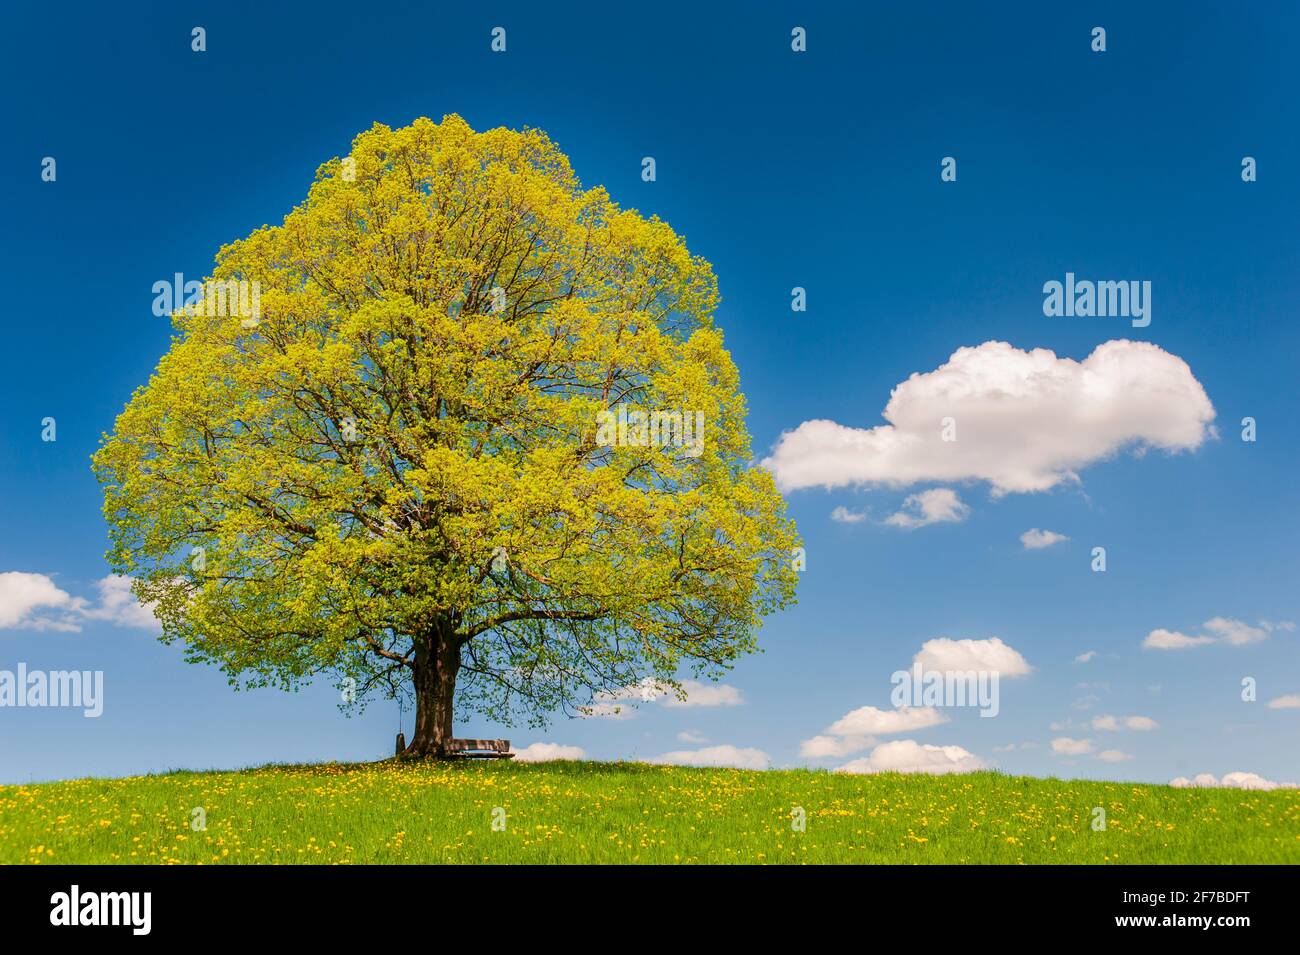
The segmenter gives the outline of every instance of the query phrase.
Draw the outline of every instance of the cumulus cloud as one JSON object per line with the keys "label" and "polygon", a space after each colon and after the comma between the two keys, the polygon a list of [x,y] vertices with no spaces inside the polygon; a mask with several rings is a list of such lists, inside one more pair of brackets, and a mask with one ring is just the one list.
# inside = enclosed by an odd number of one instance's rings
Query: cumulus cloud
{"label": "cumulus cloud", "polygon": [[1178,777],[1170,781],[1170,786],[1181,788],[1195,787],[1216,788],[1233,788],[1251,790],[1272,790],[1280,788],[1296,788],[1295,784],[1274,782],[1254,773],[1237,771],[1228,773],[1220,779],[1209,773],[1199,774],[1192,778]]}
{"label": "cumulus cloud", "polygon": [[110,575],[94,582],[98,596],[95,600],[73,596],[57,586],[49,575],[12,571],[0,574],[0,629],[17,629],[43,631],[79,632],[86,621],[106,622],[114,626],[157,630],[159,625],[151,606],[141,606],[131,592],[132,578],[122,575]]}
{"label": "cumulus cloud", "polygon": [[1132,755],[1116,749],[1108,749],[1097,754],[1097,758],[1103,761],[1113,763],[1127,761],[1134,759]]}
{"label": "cumulus cloud", "polygon": [[822,734],[801,742],[800,755],[806,758],[844,757],[876,745],[875,736],[911,732],[948,722],[949,718],[934,707],[901,707],[884,710],[871,706],[863,706],[850,712],[829,726]]}
{"label": "cumulus cloud", "polygon": [[1216,642],[1210,636],[1190,636],[1177,631],[1160,628],[1151,631],[1143,641],[1143,649],[1182,649]]}
{"label": "cumulus cloud", "polygon": [[836,772],[855,774],[868,774],[886,772],[942,774],[970,772],[986,768],[982,760],[959,746],[940,746],[918,743],[913,740],[897,740],[880,744],[867,756],[850,762],[836,768]]}
{"label": "cumulus cloud", "polygon": [[885,524],[909,528],[916,528],[936,523],[951,522],[961,522],[969,513],[969,507],[961,501],[954,490],[947,488],[934,488],[915,494],[909,495],[904,501],[899,511],[886,518]]}
{"label": "cumulus cloud", "polygon": [[1059,737],[1051,740],[1051,750],[1054,755],[1076,756],[1090,753],[1093,749],[1093,742],[1088,739],[1075,739],[1068,737]]}
{"label": "cumulus cloud", "polygon": [[1232,645],[1246,645],[1264,640],[1268,635],[1268,630],[1263,627],[1252,627],[1239,620],[1220,617],[1216,617],[1204,622],[1203,627],[1217,638],[1220,642]]}
{"label": "cumulus cloud", "polygon": [[99,595],[99,603],[80,606],[80,611],[87,619],[108,621],[116,626],[142,628],[155,628],[159,625],[151,608],[140,604],[131,592],[132,577],[114,574],[97,581],[95,585]]}
{"label": "cumulus cloud", "polygon": [[934,707],[911,707],[903,706],[893,709],[883,710],[870,706],[864,706],[850,712],[829,726],[826,733],[839,736],[850,736],[887,735],[918,730],[947,722],[949,718]]}
{"label": "cumulus cloud", "polygon": [[926,641],[913,659],[914,664],[920,664],[923,670],[962,671],[997,671],[1002,679],[1026,675],[1031,672],[1031,668],[1022,655],[997,637],[982,640],[968,639],[954,640],[942,637]]}
{"label": "cumulus cloud", "polygon": [[869,516],[866,510],[859,511],[853,510],[843,506],[837,506],[831,513],[831,519],[836,522],[850,524],[862,522]]}
{"label": "cumulus cloud", "polygon": [[1105,731],[1118,731],[1124,729],[1140,731],[1147,731],[1157,729],[1159,724],[1152,718],[1143,716],[1132,716],[1118,717],[1110,715],[1103,715],[1092,718],[1091,725],[1094,730]]}
{"label": "cumulus cloud", "polygon": [[702,745],[709,742],[707,737],[695,730],[685,730],[677,733],[677,739],[681,742],[687,743],[693,745]]}
{"label": "cumulus cloud", "polygon": [[1300,709],[1300,694],[1288,694],[1276,698],[1272,700],[1267,704],[1270,709]]}
{"label": "cumulus cloud", "polygon": [[767,753],[755,748],[741,748],[731,745],[719,745],[695,750],[684,750],[665,753],[649,761],[653,763],[703,767],[724,767],[761,770],[767,768],[771,761]]}
{"label": "cumulus cloud", "polygon": [[561,760],[580,760],[586,758],[586,753],[581,747],[542,742],[537,742],[515,751],[515,760],[521,762],[543,762]]}
{"label": "cumulus cloud", "polygon": [[1097,655],[1097,651],[1093,650],[1089,650],[1076,656],[1073,662],[1080,663],[1086,663],[1093,659]]}
{"label": "cumulus cloud", "polygon": [[[995,495],[1041,491],[1078,479],[1077,471],[1130,447],[1140,452],[1154,447],[1172,453],[1196,449],[1213,433],[1214,407],[1184,360],[1146,342],[1115,340],[1101,344],[1082,363],[1040,348],[1025,352],[998,340],[959,349],[937,370],[914,374],[894,388],[882,415],[887,423],[867,428],[847,426],[830,420],[810,420],[783,434],[764,463],[783,490],[860,485],[905,486],[925,482],[987,481]],[[955,423],[955,440],[943,440],[946,417]]]}
{"label": "cumulus cloud", "polygon": [[1258,626],[1251,626],[1238,619],[1215,617],[1201,625],[1205,633],[1193,635],[1161,628],[1152,630],[1143,641],[1142,648],[1169,650],[1216,644],[1239,646],[1256,643],[1266,639],[1270,633],[1281,630],[1293,630],[1296,626],[1288,621],[1280,622],[1260,621]]}
{"label": "cumulus cloud", "polygon": [[11,571],[0,574],[0,629],[78,629],[73,626],[60,626],[61,621],[39,612],[68,607],[72,601],[71,595],[56,586],[51,578],[42,574]]}
{"label": "cumulus cloud", "polygon": [[1030,550],[1044,549],[1058,543],[1070,540],[1068,536],[1053,531],[1036,528],[1032,528],[1020,535],[1019,539],[1025,549]]}
{"label": "cumulus cloud", "polygon": [[680,684],[686,695],[684,701],[671,694],[664,697],[665,705],[674,708],[728,706],[741,705],[744,701],[741,692],[738,688],[724,684],[708,684],[693,680],[685,680]]}

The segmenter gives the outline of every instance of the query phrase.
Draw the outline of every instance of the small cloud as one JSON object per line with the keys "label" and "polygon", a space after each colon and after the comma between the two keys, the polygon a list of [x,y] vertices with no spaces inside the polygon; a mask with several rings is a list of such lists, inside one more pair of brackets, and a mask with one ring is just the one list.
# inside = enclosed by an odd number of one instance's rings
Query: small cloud
{"label": "small cloud", "polygon": [[1232,788],[1250,790],[1271,790],[1281,788],[1297,788],[1291,783],[1280,783],[1268,780],[1254,773],[1237,771],[1226,774],[1220,779],[1209,773],[1200,774],[1190,779],[1186,777],[1178,777],[1170,781],[1170,786],[1178,788]]}
{"label": "small cloud", "polygon": [[677,739],[682,742],[694,745],[702,745],[710,742],[704,735],[694,730],[685,730],[677,734]]}
{"label": "small cloud", "polygon": [[753,748],[739,748],[732,745],[719,745],[695,750],[688,750],[669,752],[650,760],[651,763],[704,767],[724,767],[757,770],[767,769],[770,764],[770,757],[763,751]]}
{"label": "small cloud", "polygon": [[542,742],[537,742],[515,751],[515,760],[521,762],[544,762],[562,760],[580,760],[586,757],[585,751],[581,747]]}
{"label": "small cloud", "polygon": [[675,695],[669,694],[664,697],[665,705],[671,708],[707,707],[720,706],[734,706],[743,704],[744,700],[740,690],[735,687],[724,684],[708,684],[693,680],[686,680],[680,683],[686,699],[678,699]]}
{"label": "small cloud", "polygon": [[1125,729],[1139,731],[1148,731],[1157,729],[1159,724],[1153,718],[1142,716],[1134,716],[1118,717],[1110,715],[1096,716],[1091,720],[1091,725],[1094,730],[1105,731],[1118,731]]}
{"label": "small cloud", "polygon": [[1019,539],[1025,550],[1035,550],[1047,548],[1055,544],[1070,540],[1068,536],[1048,530],[1042,530],[1038,528],[1032,528],[1020,535]]}
{"label": "small cloud", "polygon": [[1249,645],[1263,641],[1273,632],[1295,630],[1295,625],[1288,621],[1260,621],[1259,626],[1251,626],[1238,619],[1219,617],[1214,617],[1204,623],[1201,628],[1207,633],[1193,636],[1165,629],[1152,630],[1144,640],[1142,645],[1144,649],[1159,649],[1166,650],[1181,649],[1212,644],[1223,644],[1235,646]]}
{"label": "small cloud", "polygon": [[1097,656],[1097,651],[1093,650],[1089,650],[1076,656],[1073,661],[1076,663],[1088,663]]}
{"label": "small cloud", "polygon": [[918,743],[913,740],[898,740],[880,744],[868,756],[855,760],[837,768],[835,772],[854,774],[871,774],[885,772],[936,774],[965,773],[985,769],[985,764],[979,758],[959,746],[938,746]]}
{"label": "small cloud", "polygon": [[920,664],[924,670],[959,671],[997,671],[1001,678],[1011,678],[1031,673],[1031,668],[1021,654],[997,637],[982,640],[938,638],[927,641],[913,659],[914,664]]}
{"label": "small cloud", "polygon": [[831,513],[831,519],[836,522],[848,524],[852,524],[861,522],[867,519],[868,513],[866,510],[856,511],[843,506],[837,506]]}
{"label": "small cloud", "polygon": [[1270,701],[1267,705],[1269,709],[1300,709],[1300,694],[1288,694],[1276,698]]}
{"label": "small cloud", "polygon": [[898,512],[886,518],[885,524],[907,528],[916,528],[942,522],[959,522],[965,519],[971,509],[961,501],[954,490],[947,488],[934,488],[907,496]]}
{"label": "small cloud", "polygon": [[1135,756],[1116,749],[1108,749],[1097,754],[1097,758],[1103,761],[1113,763],[1133,760]]}
{"label": "small cloud", "polygon": [[64,626],[64,619],[53,619],[42,612],[66,608],[72,603],[72,596],[56,586],[51,578],[43,574],[11,571],[0,573],[0,629],[66,629],[75,630],[80,629],[69,622]]}
{"label": "small cloud", "polygon": [[1216,617],[1205,622],[1203,626],[1222,642],[1232,645],[1246,645],[1264,640],[1268,635],[1268,631],[1262,627],[1252,627],[1239,620],[1220,617]]}
{"label": "small cloud", "polygon": [[151,606],[141,605],[135,598],[131,590],[133,579],[125,575],[113,574],[97,581],[95,585],[99,593],[99,603],[80,606],[81,613],[88,619],[106,621],[116,626],[146,629],[158,629],[159,624]]}
{"label": "small cloud", "polygon": [[1160,628],[1151,631],[1144,640],[1142,645],[1144,649],[1159,649],[1163,650],[1182,649],[1209,644],[1215,642],[1212,637],[1204,636],[1189,636],[1180,632]]}
{"label": "small cloud", "polygon": [[823,734],[801,742],[800,755],[806,758],[844,757],[876,745],[876,736],[912,732],[948,722],[949,718],[934,707],[913,707],[903,706],[892,709],[881,709],[871,706],[863,706],[850,712],[829,726]]}
{"label": "small cloud", "polygon": [[1074,739],[1067,737],[1059,737],[1051,740],[1051,749],[1053,754],[1071,756],[1084,755],[1093,751],[1093,742],[1088,739]]}
{"label": "small cloud", "polygon": [[105,622],[114,626],[158,630],[159,624],[152,607],[139,604],[131,590],[133,580],[129,576],[113,574],[94,582],[99,599],[93,601],[83,597],[74,597],[54,584],[52,578],[43,574],[12,571],[0,574],[0,629],[18,629],[40,631],[80,632],[84,623],[91,621]]}
{"label": "small cloud", "polygon": [[869,705],[854,710],[832,724],[825,732],[838,736],[848,736],[887,735],[914,731],[948,722],[948,717],[933,707],[912,707],[902,706],[894,709],[882,710]]}

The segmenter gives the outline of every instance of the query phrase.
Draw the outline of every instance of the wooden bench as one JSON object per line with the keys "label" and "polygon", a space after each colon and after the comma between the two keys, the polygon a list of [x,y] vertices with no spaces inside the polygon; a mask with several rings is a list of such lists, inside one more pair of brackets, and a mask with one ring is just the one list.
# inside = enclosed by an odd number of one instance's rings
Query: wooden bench
{"label": "wooden bench", "polygon": [[510,741],[503,739],[451,739],[446,742],[445,748],[447,755],[458,758],[513,758],[515,754],[510,751]]}

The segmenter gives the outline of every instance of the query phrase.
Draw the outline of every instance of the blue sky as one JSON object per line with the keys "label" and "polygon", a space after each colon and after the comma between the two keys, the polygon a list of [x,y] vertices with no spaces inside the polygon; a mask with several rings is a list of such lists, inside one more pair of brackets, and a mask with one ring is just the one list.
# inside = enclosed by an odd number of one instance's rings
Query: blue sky
{"label": "blue sky", "polygon": [[[218,247],[280,218],[305,195],[315,169],[369,125],[458,112],[475,128],[532,125],[548,130],[586,184],[604,184],[620,204],[663,216],[717,270],[723,301],[717,316],[742,375],[758,457],[806,420],[873,429],[898,384],[941,367],[957,349],[996,340],[1080,362],[1107,340],[1148,341],[1183,362],[1214,408],[1213,434],[1180,453],[1102,454],[1047,491],[998,494],[981,478],[793,489],[786,496],[808,550],[797,606],[764,625],[761,647],[725,679],[739,705],[641,706],[631,719],[557,720],[546,732],[469,722],[462,734],[579,746],[591,758],[647,757],[717,745],[759,750],[775,765],[835,766],[857,757],[806,759],[800,745],[859,707],[889,708],[890,677],[933,639],[1005,641],[1033,670],[1003,683],[998,717],[953,709],[944,724],[878,738],[961,748],[982,763],[1018,773],[1149,780],[1240,771],[1300,782],[1300,710],[1267,704],[1300,691],[1300,632],[1276,625],[1299,619],[1297,327],[1300,14],[1290,5],[1180,5],[1178,16],[1126,4],[955,6],[799,11],[795,5],[653,5],[562,16],[540,5],[502,3],[483,13],[414,3],[311,5],[308,13],[253,3],[177,4],[119,10],[71,3],[55,17],[35,3],[15,7],[0,45],[7,147],[1,153],[6,346],[0,353],[0,571],[44,575],[75,604],[79,632],[34,629],[30,613],[0,631],[0,668],[104,670],[103,716],[59,709],[0,709],[0,782],[389,754],[399,715],[388,703],[347,719],[328,684],[294,694],[232,691],[218,670],[187,664],[98,592],[108,540],[88,455],[168,345],[169,325],[151,313],[155,280],[206,275]],[[1137,329],[1124,318],[1045,317],[1042,285],[1066,275],[1152,282],[1152,323]],[[965,519],[907,528],[886,523],[909,495],[943,487],[959,495]],[[1215,636],[1214,617],[1242,623],[1246,638],[1170,650],[1142,648],[1152,630]],[[1137,392],[1106,412],[1139,423],[1150,402],[1177,418],[1181,396]],[[1152,731],[1094,729],[1104,715],[1153,719]],[[1070,538],[1034,551],[1018,540],[1031,527]],[[1090,740],[1082,755],[1052,753],[1052,739]],[[791,27],[808,29],[807,53],[790,51]],[[207,28],[207,53],[190,51],[191,27]],[[507,28],[507,52],[489,51],[492,27]],[[1241,157],[1256,157],[1259,181],[1242,182]],[[791,287],[807,288],[807,312],[791,312]],[[957,158],[957,182],[940,181],[942,157]],[[1258,420],[1258,441],[1240,441],[1242,417]],[[1107,548],[1107,572],[1091,572],[1092,547]],[[657,182],[641,181],[641,157],[656,157]],[[1090,50],[1092,27],[1106,27],[1107,51]],[[57,159],[57,181],[40,180],[43,156]],[[831,519],[835,507],[869,515],[853,524]],[[1241,700],[1242,678],[1258,680],[1258,701]],[[57,419],[57,441],[40,440],[44,417]]]}

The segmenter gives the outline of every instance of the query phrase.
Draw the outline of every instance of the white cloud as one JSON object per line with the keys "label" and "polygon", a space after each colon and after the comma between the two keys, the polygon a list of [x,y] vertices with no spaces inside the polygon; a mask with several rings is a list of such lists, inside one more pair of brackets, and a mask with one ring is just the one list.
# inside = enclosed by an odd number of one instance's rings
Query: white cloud
{"label": "white cloud", "polygon": [[1089,650],[1076,656],[1073,662],[1080,663],[1086,663],[1092,660],[1097,655],[1097,651],[1093,650]]}
{"label": "white cloud", "polygon": [[696,731],[692,730],[685,730],[677,733],[677,739],[681,742],[687,743],[693,745],[702,745],[709,742],[708,738]]}
{"label": "white cloud", "polygon": [[515,760],[519,762],[543,762],[561,760],[580,760],[586,757],[585,751],[581,747],[542,742],[537,742],[519,750],[515,750]]}
{"label": "white cloud", "polygon": [[724,684],[708,684],[693,680],[685,680],[680,684],[686,695],[686,700],[679,700],[675,695],[669,694],[664,697],[665,706],[677,708],[724,706],[732,706],[741,705],[744,701],[740,690],[735,687]]}
{"label": "white cloud", "polygon": [[132,578],[122,575],[110,575],[94,582],[99,595],[97,603],[82,597],[74,597],[57,586],[49,576],[43,574],[19,572],[0,573],[0,629],[51,630],[78,633],[86,621],[101,621],[116,626],[158,630],[159,624],[150,607],[139,605],[131,591]]}
{"label": "white cloud", "polygon": [[[1099,346],[1082,362],[1059,357],[1045,348],[1025,352],[998,340],[959,349],[937,370],[913,374],[894,388],[882,415],[887,423],[866,429],[812,419],[783,434],[764,463],[783,490],[856,485],[905,486],[923,482],[988,481],[997,494],[1042,491],[1077,479],[1077,471],[1127,448],[1158,448],[1172,453],[1196,449],[1213,433],[1214,408],[1185,361],[1149,343],[1115,339]],[[955,420],[956,440],[942,440],[944,418]]]}
{"label": "white cloud", "polygon": [[836,522],[849,524],[862,522],[869,516],[866,510],[859,511],[853,510],[843,506],[837,506],[831,513],[831,519]]}
{"label": "white cloud", "polygon": [[837,736],[854,736],[887,735],[914,731],[948,722],[948,717],[933,707],[912,707],[902,706],[895,709],[883,710],[870,706],[864,706],[850,712],[827,728],[826,733]]}
{"label": "white cloud", "polygon": [[919,663],[923,670],[962,671],[997,671],[1002,679],[1026,675],[1031,672],[1031,668],[1022,655],[997,637],[982,640],[966,639],[954,640],[942,637],[927,641],[913,659],[914,664]]}
{"label": "white cloud", "polygon": [[1266,639],[1270,633],[1281,630],[1293,630],[1296,626],[1288,621],[1281,622],[1261,621],[1258,626],[1251,626],[1240,620],[1215,616],[1204,623],[1201,628],[1209,633],[1194,636],[1161,628],[1151,631],[1144,640],[1142,645],[1144,649],[1181,649],[1212,644],[1224,644],[1238,646],[1256,643]]}
{"label": "white cloud", "polygon": [[49,617],[34,615],[38,611],[68,607],[72,602],[71,595],[57,587],[51,578],[42,574],[11,571],[0,574],[0,629],[78,629],[74,626],[61,626]]}
{"label": "white cloud", "polygon": [[158,628],[158,622],[151,608],[141,605],[135,598],[131,591],[132,580],[129,576],[114,574],[97,581],[96,586],[100,596],[98,605],[82,605],[81,612],[88,619],[108,621],[116,626],[142,628]]}
{"label": "white cloud", "polygon": [[1216,617],[1205,622],[1203,626],[1221,642],[1233,645],[1245,645],[1258,642],[1267,638],[1268,631],[1261,627],[1252,627],[1239,620],[1220,617]]}
{"label": "white cloud", "polygon": [[1054,755],[1065,755],[1069,756],[1082,755],[1092,752],[1094,743],[1088,739],[1075,739],[1067,737],[1059,737],[1051,740],[1051,750]]}
{"label": "white cloud", "polygon": [[1288,694],[1276,698],[1272,700],[1267,704],[1270,709],[1300,709],[1300,694]]}
{"label": "white cloud", "polygon": [[969,513],[969,507],[960,500],[956,492],[948,488],[934,488],[915,494],[909,495],[904,501],[899,511],[889,516],[884,522],[888,525],[910,528],[916,528],[942,522],[961,522]]}
{"label": "white cloud", "polygon": [[1271,790],[1279,788],[1296,788],[1294,784],[1274,782],[1254,773],[1237,771],[1225,774],[1221,779],[1217,779],[1213,774],[1203,773],[1192,778],[1178,777],[1172,780],[1169,785],[1178,788],[1198,787],[1211,788],[1232,788],[1252,790]]}
{"label": "white cloud", "polygon": [[1019,539],[1025,549],[1030,550],[1044,549],[1058,543],[1070,540],[1068,536],[1053,531],[1036,528],[1032,528],[1020,535]]}
{"label": "white cloud", "polygon": [[1144,649],[1181,649],[1208,644],[1215,642],[1213,638],[1206,636],[1189,636],[1180,632],[1160,628],[1151,631],[1144,640],[1142,645]]}
{"label": "white cloud", "polygon": [[941,774],[970,772],[986,768],[982,760],[957,745],[939,746],[918,743],[913,740],[897,740],[880,744],[873,749],[869,756],[857,759],[837,768],[836,772],[855,774],[868,774],[886,772]]}
{"label": "white cloud", "polygon": [[745,769],[766,769],[771,763],[770,757],[763,751],[753,748],[739,748],[732,745],[720,745],[694,750],[668,752],[649,761],[654,763],[689,766],[710,767],[727,767]]}
{"label": "white cloud", "polygon": [[1152,718],[1143,716],[1134,716],[1118,717],[1110,715],[1103,715],[1092,718],[1091,725],[1094,730],[1107,731],[1117,731],[1124,729],[1139,731],[1147,731],[1157,729],[1159,724]]}
{"label": "white cloud", "polygon": [[829,726],[824,733],[801,742],[800,755],[806,758],[844,757],[876,745],[875,736],[912,732],[948,722],[949,718],[934,707],[901,707],[884,710],[871,706],[863,706],[850,712]]}
{"label": "white cloud", "polygon": [[1127,761],[1134,759],[1132,755],[1116,749],[1108,749],[1098,753],[1097,758],[1103,761],[1113,763]]}

